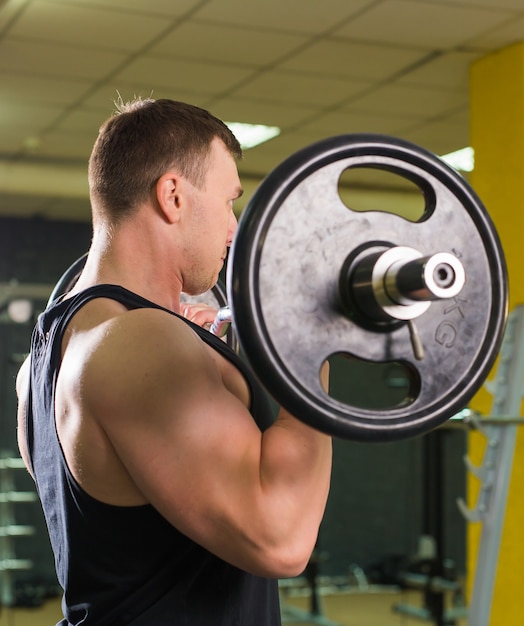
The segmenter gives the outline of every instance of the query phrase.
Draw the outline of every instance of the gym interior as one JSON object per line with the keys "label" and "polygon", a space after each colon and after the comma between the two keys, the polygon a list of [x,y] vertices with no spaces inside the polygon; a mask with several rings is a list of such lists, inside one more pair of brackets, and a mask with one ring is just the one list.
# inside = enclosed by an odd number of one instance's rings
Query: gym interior
{"label": "gym interior", "polygon": [[[468,228],[457,235],[445,222],[425,235],[444,246],[448,235],[465,239],[479,265],[492,267],[493,256],[501,255],[508,277],[495,272],[474,276],[475,292],[494,305],[483,316],[490,319],[473,331],[481,354],[462,356],[461,394],[479,385],[462,405],[457,397],[443,402],[453,406],[453,415],[426,433],[407,427],[402,435],[388,438],[388,428],[377,439],[335,435],[332,490],[313,556],[302,575],[280,582],[282,622],[328,626],[390,626],[421,623],[462,626],[522,626],[519,591],[524,583],[524,506],[519,490],[524,487],[524,441],[521,434],[524,361],[524,282],[522,281],[522,238],[524,234],[524,6],[520,0],[0,0],[0,626],[48,626],[60,620],[60,590],[39,502],[16,447],[16,373],[28,351],[32,328],[61,275],[88,250],[91,238],[86,162],[100,125],[111,114],[115,98],[136,96],[179,99],[204,107],[228,122],[263,124],[278,129],[277,135],[245,151],[239,173],[246,192],[238,202],[238,217],[250,208],[250,199],[272,170],[286,162],[281,172],[291,180],[294,164],[285,160],[297,151],[343,134],[350,145],[356,134],[381,157],[388,153],[391,137],[412,144],[415,156],[428,163],[425,182],[435,196],[435,215],[444,195],[459,187],[462,203],[470,203]],[[403,156],[392,157],[395,165],[377,170],[366,163],[338,183],[338,190],[349,208],[364,216],[369,212],[400,217],[413,230],[424,227],[426,199]],[[394,402],[388,394],[406,393],[405,373],[393,360],[369,371],[362,363],[339,362],[333,368],[330,395],[351,403],[358,395],[359,411],[380,411]],[[470,147],[474,152],[474,167],[450,166],[450,179],[432,188],[440,157]],[[319,226],[326,231],[321,245],[329,248],[329,206]],[[510,297],[504,304],[500,281],[508,280]],[[477,383],[478,366],[486,368],[486,382]],[[464,200],[463,185],[474,194]],[[420,332],[425,313],[415,320]],[[315,201],[323,212],[321,193]]]}

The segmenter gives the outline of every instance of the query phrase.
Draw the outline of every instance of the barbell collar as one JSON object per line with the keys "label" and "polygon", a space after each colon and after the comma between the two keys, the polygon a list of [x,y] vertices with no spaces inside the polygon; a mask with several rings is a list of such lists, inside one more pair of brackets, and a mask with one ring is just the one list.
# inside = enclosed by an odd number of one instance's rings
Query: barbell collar
{"label": "barbell collar", "polygon": [[412,320],[421,316],[429,307],[432,301],[452,298],[459,294],[465,283],[465,272],[460,260],[450,253],[443,252],[425,256],[419,250],[406,246],[395,246],[379,249],[361,257],[358,261],[349,264],[349,272],[345,264],[342,270],[341,280],[350,282],[347,288],[352,294],[350,300],[367,319],[383,323]]}
{"label": "barbell collar", "polygon": [[210,328],[211,333],[218,337],[224,337],[227,333],[230,327],[232,320],[232,314],[230,306],[223,306],[218,310],[214,320]]}
{"label": "barbell collar", "polygon": [[442,252],[430,256],[422,257],[406,262],[395,262],[387,271],[385,277],[385,288],[389,297],[394,303],[409,305],[418,301],[434,301],[456,297],[462,289],[465,283],[465,272],[462,263],[453,254]]}

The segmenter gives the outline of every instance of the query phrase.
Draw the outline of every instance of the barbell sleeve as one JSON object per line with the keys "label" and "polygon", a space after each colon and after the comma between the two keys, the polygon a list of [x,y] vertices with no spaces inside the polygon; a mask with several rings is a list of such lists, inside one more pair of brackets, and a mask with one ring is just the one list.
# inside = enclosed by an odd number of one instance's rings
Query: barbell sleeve
{"label": "barbell sleeve", "polygon": [[232,320],[232,315],[231,310],[229,306],[224,306],[219,309],[215,318],[210,328],[211,333],[218,337],[224,337],[228,331]]}
{"label": "barbell sleeve", "polygon": [[465,272],[462,264],[458,258],[449,253],[441,252],[433,255],[413,259],[406,262],[398,261],[390,266],[385,273],[384,280],[386,292],[393,302],[408,305],[416,301],[431,301],[450,298],[459,294],[465,284]]}
{"label": "barbell sleeve", "polygon": [[466,281],[465,270],[460,260],[451,253],[441,252],[425,256],[418,250],[405,246],[394,246],[363,254],[354,261],[349,257],[350,262],[345,263],[341,272],[340,293],[343,302],[348,304],[350,310],[356,306],[368,323],[374,320],[380,323],[390,321],[414,319],[421,316],[429,307],[432,301],[447,299],[457,296],[463,288]]}

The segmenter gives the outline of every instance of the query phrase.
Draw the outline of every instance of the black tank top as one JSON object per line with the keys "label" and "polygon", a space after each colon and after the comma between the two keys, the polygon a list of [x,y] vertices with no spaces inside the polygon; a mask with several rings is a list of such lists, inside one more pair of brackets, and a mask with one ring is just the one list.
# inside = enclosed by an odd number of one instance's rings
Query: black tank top
{"label": "black tank top", "polygon": [[[88,495],[77,483],[70,472],[61,449],[56,430],[54,408],[55,386],[61,362],[61,346],[64,330],[74,314],[87,302],[95,298],[112,298],[130,309],[143,308],[163,308],[121,287],[110,285],[97,285],[66,300],[56,302],[39,316],[31,341],[31,371],[26,434],[31,465],[47,523],[54,555],[58,580],[64,590],[62,606],[65,617],[57,626],[257,626],[273,626],[281,624],[277,581],[251,575],[221,560],[176,530],[150,505],[126,507],[105,504]],[[207,344],[235,364],[250,384],[252,401],[251,412],[260,429],[264,430],[272,421],[271,411],[265,395],[244,363],[224,342],[184,319]]]}

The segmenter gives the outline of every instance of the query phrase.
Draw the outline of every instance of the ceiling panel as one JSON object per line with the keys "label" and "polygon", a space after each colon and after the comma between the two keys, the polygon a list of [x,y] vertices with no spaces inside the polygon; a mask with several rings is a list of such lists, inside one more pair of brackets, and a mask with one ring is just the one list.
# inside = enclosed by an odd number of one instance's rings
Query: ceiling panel
{"label": "ceiling panel", "polygon": [[362,80],[349,80],[318,75],[309,75],[275,70],[270,72],[266,72],[251,80],[244,86],[240,86],[235,93],[242,97],[257,99],[263,102],[286,103],[293,105],[299,105],[303,101],[314,107],[329,107],[345,100],[351,96],[361,93],[369,83]]}
{"label": "ceiling panel", "polygon": [[85,3],[74,5],[67,3],[40,0],[27,3],[27,8],[10,30],[11,36],[28,38],[38,41],[58,42],[104,49],[136,51],[164,31],[171,24],[163,18],[112,10],[105,7],[93,7]]}
{"label": "ceiling panel", "polygon": [[124,53],[116,51],[100,50],[91,47],[43,42],[36,42],[14,37],[7,37],[0,41],[0,71],[11,73],[19,73],[34,76],[56,78],[63,78],[75,80],[79,78],[98,79],[102,68],[108,73],[114,70],[125,61],[126,57]]}
{"label": "ceiling panel", "polygon": [[513,11],[522,11],[522,0],[449,0],[447,2],[462,5],[471,5],[476,7],[485,8],[505,9],[509,9]]}
{"label": "ceiling panel", "polygon": [[204,62],[154,56],[150,55],[144,55],[131,62],[121,71],[114,76],[112,82],[118,89],[119,81],[123,81],[129,84],[134,84],[136,89],[142,93],[149,93],[159,87],[172,90],[181,89],[192,93],[211,94],[226,92],[251,75],[252,70],[243,67],[216,63],[211,61]]}
{"label": "ceiling panel", "polygon": [[[22,139],[26,137],[28,133],[38,131],[52,124],[61,108],[53,105],[35,102],[28,98],[22,101],[0,97],[0,127],[1,131],[0,140],[1,151],[5,153],[5,147],[3,144],[6,134],[10,133]],[[0,74],[1,91],[4,84]]]}
{"label": "ceiling panel", "polygon": [[409,115],[400,115],[396,116],[391,114],[384,116],[380,114],[375,114],[364,109],[354,108],[349,106],[329,115],[322,115],[300,126],[303,133],[315,133],[319,138],[323,136],[330,136],[339,134],[367,132],[394,135],[400,135],[405,128],[413,125],[413,118]]}
{"label": "ceiling panel", "polygon": [[427,50],[387,45],[374,45],[355,41],[327,38],[315,42],[306,49],[283,61],[279,66],[285,69],[296,70],[313,74],[337,76],[343,78],[363,79],[367,82],[383,80],[402,71],[405,67],[411,67],[427,56]]}
{"label": "ceiling panel", "polygon": [[469,68],[472,62],[483,55],[479,53],[460,51],[438,53],[425,63],[419,67],[413,68],[410,72],[398,77],[398,84],[409,86],[440,88],[448,90],[460,91],[466,96],[469,88]]}
{"label": "ceiling panel", "polygon": [[[208,108],[224,120],[263,123],[280,126],[282,135],[247,152],[239,167],[247,191],[239,206],[246,202],[257,181],[296,150],[322,138],[346,132],[376,132],[401,136],[439,154],[466,145],[469,132],[469,70],[473,60],[524,38],[524,0],[299,0],[252,2],[242,0],[8,0],[0,5],[0,168],[9,164],[9,180],[0,176],[0,213],[27,215],[89,217],[85,167],[100,124],[113,112],[116,97],[171,97]],[[43,196],[38,184],[27,185],[24,166],[41,167],[47,190]]]}
{"label": "ceiling panel", "polygon": [[447,4],[444,9],[442,2],[432,2],[417,0],[389,0],[377,3],[367,11],[334,31],[336,35],[368,41],[397,44],[402,41],[405,46],[413,46],[434,49],[450,49],[466,44],[469,40],[498,25],[505,23],[515,13],[506,9],[485,8],[481,6],[467,6]]}
{"label": "ceiling panel", "polygon": [[506,22],[497,27],[486,31],[471,40],[469,44],[485,51],[498,49],[514,43],[524,41],[524,15],[510,17]]}
{"label": "ceiling panel", "polygon": [[277,31],[283,31],[291,33],[306,33],[317,36],[322,33],[337,27],[341,22],[351,18],[362,10],[374,4],[374,0],[353,0],[349,2],[340,0],[324,2],[313,2],[301,0],[266,0],[262,3],[250,2],[243,0],[216,0],[202,4],[204,5],[194,16],[199,19],[206,19],[223,24],[234,24],[244,26],[250,26],[255,25]]}
{"label": "ceiling panel", "polygon": [[[38,150],[33,150],[32,153],[38,155],[45,155],[45,159],[50,159],[58,161],[63,161],[63,155],[68,153],[68,161],[82,165],[87,163],[89,154],[96,139],[98,130],[97,128],[90,132],[53,130],[46,133],[39,139]],[[109,117],[110,112],[103,117]]]}
{"label": "ceiling panel", "polygon": [[284,129],[288,129],[301,124],[317,113],[318,109],[307,100],[293,105],[286,102],[273,103],[243,98],[236,94],[232,97],[224,97],[213,102],[213,112],[219,117],[227,121],[234,121],[250,123],[261,123],[271,126],[276,126]]}
{"label": "ceiling panel", "polygon": [[10,26],[17,17],[26,7],[26,0],[5,0],[0,5],[0,32],[5,34],[10,27]]}
{"label": "ceiling panel", "polygon": [[117,9],[122,12],[152,15],[171,18],[184,16],[202,5],[202,0],[107,0],[54,0],[59,4],[69,4],[88,5],[92,8],[97,9]]}
{"label": "ceiling panel", "polygon": [[10,73],[3,71],[0,75],[0,83],[4,101],[22,105],[30,102],[42,104],[67,104],[79,99],[92,85],[92,81],[85,79],[61,79],[53,77],[48,77]]}
{"label": "ceiling panel", "polygon": [[[404,138],[422,147],[430,145],[434,147],[434,151],[441,155],[453,150],[457,150],[469,144],[469,135],[467,126],[458,122],[454,123],[448,119],[446,120],[435,120],[420,126],[415,125],[410,129],[401,134],[405,137]],[[454,138],[451,143],[449,139],[450,135]]]}
{"label": "ceiling panel", "polygon": [[387,115],[395,114],[400,115],[409,115],[415,120],[431,119],[437,116],[443,116],[452,111],[467,104],[467,94],[460,93],[434,88],[423,87],[401,86],[397,84],[388,84],[383,87],[379,86],[370,93],[354,99],[351,104],[359,110]]}
{"label": "ceiling panel", "polygon": [[217,63],[227,63],[240,66],[261,67],[269,66],[282,57],[290,54],[303,46],[308,42],[309,38],[303,35],[270,31],[256,27],[233,26],[196,21],[186,21],[150,48],[152,54],[169,56],[173,58],[188,59],[207,62],[211,58]]}

